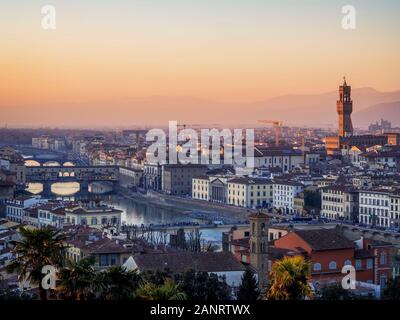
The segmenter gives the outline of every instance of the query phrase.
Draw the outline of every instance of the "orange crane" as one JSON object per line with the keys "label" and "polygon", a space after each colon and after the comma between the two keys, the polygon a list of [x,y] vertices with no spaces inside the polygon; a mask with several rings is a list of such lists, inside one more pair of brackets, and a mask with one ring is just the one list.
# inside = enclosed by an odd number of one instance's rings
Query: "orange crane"
{"label": "orange crane", "polygon": [[280,138],[281,128],[283,125],[283,121],[277,120],[260,120],[257,122],[262,123],[266,123],[271,124],[274,126],[275,130],[275,142],[276,146],[279,146],[280,142]]}

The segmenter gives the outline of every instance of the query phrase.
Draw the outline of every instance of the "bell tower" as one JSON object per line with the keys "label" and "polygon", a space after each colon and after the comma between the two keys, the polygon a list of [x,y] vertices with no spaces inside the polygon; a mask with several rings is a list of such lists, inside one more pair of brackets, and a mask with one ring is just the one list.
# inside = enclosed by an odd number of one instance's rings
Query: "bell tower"
{"label": "bell tower", "polygon": [[339,137],[353,136],[353,127],[351,118],[351,114],[353,109],[353,102],[351,98],[351,86],[347,85],[345,77],[344,76],[344,81],[343,85],[339,87],[339,99],[337,102],[337,111],[339,119]]}
{"label": "bell tower", "polygon": [[269,274],[268,265],[268,216],[263,213],[260,212],[249,215],[250,227],[250,261],[252,266],[257,270],[259,287],[262,290],[266,288],[268,283],[268,272]]}

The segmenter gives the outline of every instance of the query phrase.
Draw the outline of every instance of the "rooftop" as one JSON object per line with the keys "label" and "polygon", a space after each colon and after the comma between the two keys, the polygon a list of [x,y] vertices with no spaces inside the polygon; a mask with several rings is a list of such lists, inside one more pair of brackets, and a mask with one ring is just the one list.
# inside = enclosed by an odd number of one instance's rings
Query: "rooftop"
{"label": "rooftop", "polygon": [[213,272],[236,271],[244,271],[245,267],[241,263],[237,261],[231,253],[225,252],[180,252],[178,253],[144,254],[134,256],[134,259],[137,265],[140,270],[161,270],[168,269],[174,272],[182,272],[188,269],[192,269],[198,272]]}
{"label": "rooftop", "polygon": [[333,250],[340,249],[350,249],[355,248],[354,242],[348,239],[337,230],[335,229],[314,229],[312,230],[298,230],[292,231],[295,233],[310,245],[311,249],[315,251]]}

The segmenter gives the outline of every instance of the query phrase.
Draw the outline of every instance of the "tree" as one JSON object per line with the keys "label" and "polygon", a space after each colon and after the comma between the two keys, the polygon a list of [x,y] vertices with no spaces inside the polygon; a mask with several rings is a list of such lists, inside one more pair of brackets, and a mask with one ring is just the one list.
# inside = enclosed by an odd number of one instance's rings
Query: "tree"
{"label": "tree", "polygon": [[241,284],[238,291],[237,295],[237,299],[241,301],[255,301],[259,299],[260,293],[258,286],[258,283],[255,277],[253,272],[249,269],[247,269],[243,275],[241,280]]}
{"label": "tree", "polygon": [[136,295],[139,299],[148,300],[185,300],[187,296],[183,291],[180,286],[180,285],[175,283],[172,279],[169,278],[165,280],[163,285],[158,286],[155,284],[147,281],[143,283],[143,285],[137,290]]}
{"label": "tree", "polygon": [[135,292],[139,287],[142,281],[140,276],[135,270],[131,271],[126,271],[125,267],[121,266],[114,266],[106,270],[98,272],[95,277],[93,286],[96,294],[96,298],[103,300],[122,300],[133,299]]}
{"label": "tree", "polygon": [[43,227],[45,228],[33,229],[20,228],[19,231],[22,238],[20,241],[11,241],[10,243],[14,246],[12,252],[14,257],[6,268],[9,273],[18,272],[20,281],[30,281],[31,285],[39,285],[39,293],[41,300],[47,300],[47,292],[42,286],[42,279],[44,275],[42,273],[42,268],[47,265],[50,265],[57,268],[62,266],[65,258],[65,251],[67,247],[64,243],[65,237],[61,232],[61,230],[56,230],[49,227]]}
{"label": "tree", "polygon": [[383,292],[382,298],[386,300],[400,300],[400,278],[399,276],[395,278],[390,280],[387,285]]}
{"label": "tree", "polygon": [[93,298],[94,294],[93,289],[94,282],[96,275],[95,271],[93,267],[95,261],[93,257],[83,259],[76,263],[68,260],[67,268],[61,269],[58,274],[59,282],[57,287],[57,291],[60,297],[64,299],[81,300],[85,300]]}
{"label": "tree", "polygon": [[278,300],[300,300],[312,297],[312,291],[308,283],[310,276],[310,263],[304,260],[304,258],[300,256],[296,256],[294,257],[286,257],[274,264],[270,276],[270,287],[267,293],[267,299]]}
{"label": "tree", "polygon": [[354,294],[349,290],[344,289],[340,283],[333,283],[335,284],[331,284],[323,286],[317,291],[317,299],[320,300],[354,300],[355,298]]}
{"label": "tree", "polygon": [[182,274],[175,274],[175,281],[181,284],[184,291],[187,295],[189,300],[228,300],[230,297],[230,289],[226,282],[224,277],[220,277],[215,274],[209,274],[206,272],[196,272],[193,270],[188,270]]}

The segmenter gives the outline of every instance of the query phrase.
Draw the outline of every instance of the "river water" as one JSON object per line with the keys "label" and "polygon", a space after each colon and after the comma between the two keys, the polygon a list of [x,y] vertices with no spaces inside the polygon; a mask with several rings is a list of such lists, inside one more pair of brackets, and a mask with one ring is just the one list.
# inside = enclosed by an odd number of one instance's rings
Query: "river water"
{"label": "river water", "polygon": [[[122,223],[139,225],[144,224],[144,225],[153,224],[157,225],[162,224],[170,224],[184,222],[195,222],[204,223],[204,221],[191,217],[187,209],[183,209],[175,207],[167,207],[159,206],[155,204],[137,200],[118,195],[112,195],[96,194],[94,193],[85,198],[85,200],[98,199],[111,206],[122,211]],[[76,194],[79,190],[79,183],[71,182],[57,183],[51,185],[54,199],[72,200],[76,200],[80,198]],[[228,231],[223,228],[216,229],[201,229],[201,238],[211,243],[220,247],[222,239],[222,231]],[[40,193],[43,186],[39,183],[33,183],[28,185],[27,190],[34,194]],[[89,191],[91,190],[91,186],[89,186]],[[98,185],[97,189],[101,189]],[[106,192],[106,185],[104,187]]]}

